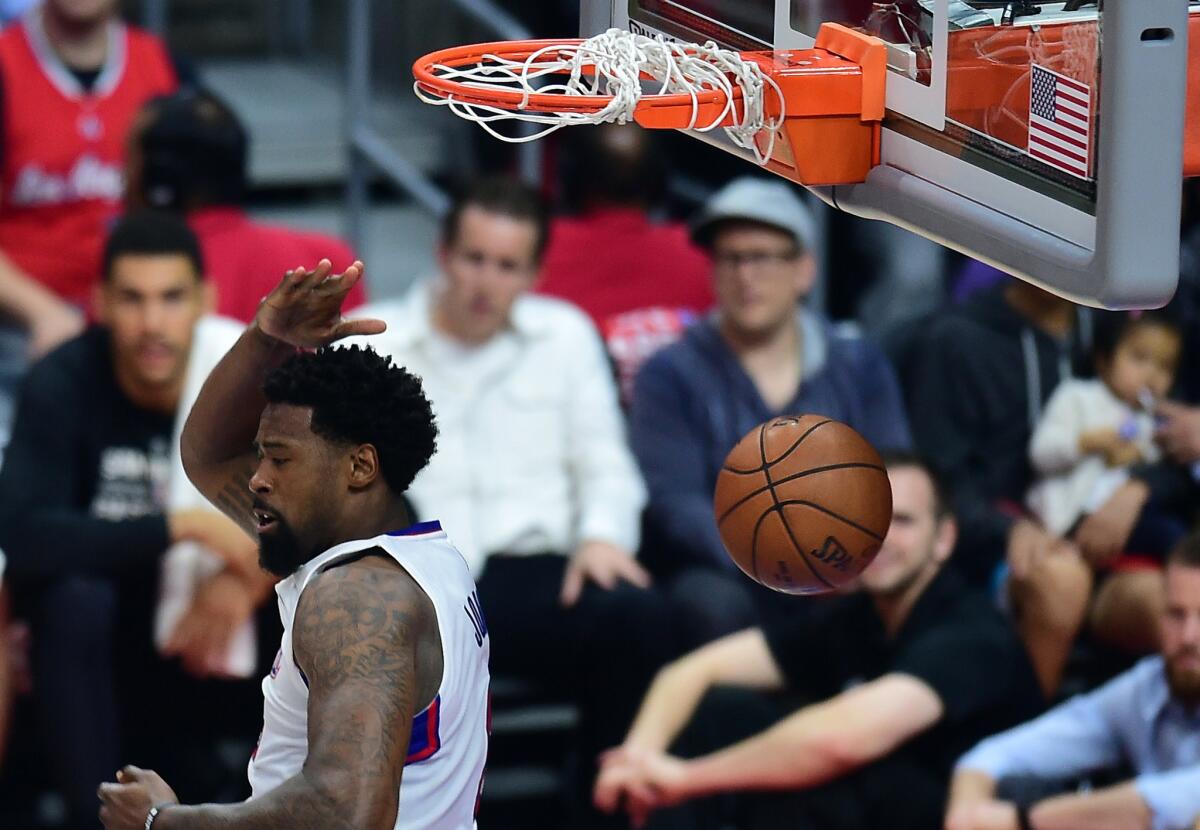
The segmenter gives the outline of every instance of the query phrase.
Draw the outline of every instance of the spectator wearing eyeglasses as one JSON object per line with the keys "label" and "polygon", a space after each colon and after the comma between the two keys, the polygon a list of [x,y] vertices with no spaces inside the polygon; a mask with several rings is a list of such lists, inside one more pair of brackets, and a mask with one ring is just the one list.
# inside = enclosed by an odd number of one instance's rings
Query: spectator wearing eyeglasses
{"label": "spectator wearing eyeglasses", "polygon": [[873,343],[834,325],[801,303],[815,282],[814,226],[807,208],[788,184],[743,177],[714,195],[693,227],[693,238],[712,255],[716,311],[691,327],[679,342],[662,350],[646,363],[635,383],[631,415],[631,440],[649,489],[645,551],[653,552],[697,644],[760,622],[760,610],[771,601],[738,572],[723,548],[712,511],[712,492],[725,456],[743,435],[760,423],[781,414],[812,413],[847,422],[880,449],[907,449],[911,436],[893,367]]}

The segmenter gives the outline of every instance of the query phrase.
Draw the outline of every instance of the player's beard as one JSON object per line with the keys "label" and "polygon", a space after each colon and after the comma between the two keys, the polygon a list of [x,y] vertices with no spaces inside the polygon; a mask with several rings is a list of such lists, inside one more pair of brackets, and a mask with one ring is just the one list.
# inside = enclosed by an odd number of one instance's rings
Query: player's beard
{"label": "player's beard", "polygon": [[1185,648],[1165,658],[1165,672],[1172,698],[1187,707],[1192,708],[1200,707],[1200,672],[1192,669],[1179,668],[1177,658],[1188,652],[1195,654],[1195,649]]}
{"label": "player's beard", "polygon": [[296,535],[289,524],[281,516],[275,515],[275,528],[268,534],[259,536],[259,562],[261,567],[267,571],[282,578],[293,574],[307,559]]}

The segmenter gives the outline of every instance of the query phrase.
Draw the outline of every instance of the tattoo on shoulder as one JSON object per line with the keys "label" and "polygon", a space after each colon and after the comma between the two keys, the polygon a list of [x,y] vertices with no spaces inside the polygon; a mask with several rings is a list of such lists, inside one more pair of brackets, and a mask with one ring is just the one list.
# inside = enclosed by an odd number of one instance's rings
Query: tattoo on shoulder
{"label": "tattoo on shoulder", "polygon": [[411,652],[426,600],[402,571],[361,566],[356,563],[331,569],[320,574],[303,593],[296,615],[295,641],[302,649],[314,675],[335,678],[344,673],[355,676],[378,670],[388,664],[388,653],[394,654],[396,646],[405,644],[411,661]]}
{"label": "tattoo on shoulder", "polygon": [[418,688],[415,653],[417,638],[427,623],[427,598],[403,571],[356,564],[335,568],[319,575],[304,592],[297,609],[294,632],[295,655],[310,682],[310,706],[321,702],[346,683],[353,683],[355,699],[373,713],[371,717],[341,724],[328,734],[327,750],[344,766],[381,773],[402,768],[407,750],[407,735],[397,736],[389,731],[412,716]]}

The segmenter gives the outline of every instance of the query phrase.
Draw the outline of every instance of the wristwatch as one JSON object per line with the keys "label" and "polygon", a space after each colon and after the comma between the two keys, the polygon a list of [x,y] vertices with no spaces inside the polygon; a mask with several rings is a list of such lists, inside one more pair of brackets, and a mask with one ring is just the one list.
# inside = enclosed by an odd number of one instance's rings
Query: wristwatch
{"label": "wristwatch", "polygon": [[144,826],[144,830],[151,830],[158,815],[166,809],[168,805],[165,804],[153,806],[149,811]]}

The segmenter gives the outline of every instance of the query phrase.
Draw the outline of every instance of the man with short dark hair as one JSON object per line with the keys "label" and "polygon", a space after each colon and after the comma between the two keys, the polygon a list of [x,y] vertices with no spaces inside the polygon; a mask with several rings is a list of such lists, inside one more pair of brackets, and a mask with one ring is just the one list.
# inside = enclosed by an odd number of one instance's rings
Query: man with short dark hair
{"label": "man with short dark hair", "polygon": [[[862,574],[860,592],[831,599],[816,608],[811,619],[802,617],[733,634],[691,653],[660,671],[621,747],[606,754],[595,790],[596,803],[608,810],[625,809],[637,819],[659,809],[722,793],[776,792],[744,798],[736,821],[729,822],[716,803],[705,801],[677,815],[683,828],[736,826],[750,830],[930,830],[938,824],[952,764],[961,750],[1002,723],[1012,724],[1038,710],[1040,701],[1029,660],[1004,619],[945,565],[955,544],[956,523],[934,478],[920,460],[908,455],[884,455],[893,495],[892,521],[877,557]],[[791,692],[808,704],[788,713],[753,694],[705,698],[718,685],[756,692]],[[666,754],[683,733],[680,749],[690,761]]]}
{"label": "man with short dark hair", "polygon": [[597,333],[583,313],[560,300],[530,294],[546,243],[546,214],[538,195],[514,181],[492,178],[476,183],[457,200],[446,220],[438,253],[441,274],[399,300],[369,306],[363,313],[386,320],[389,332],[374,340],[378,348],[422,377],[443,428],[440,451],[415,481],[409,493],[419,513],[437,512],[478,576],[480,595],[494,640],[493,667],[497,673],[532,678],[581,702],[581,743],[589,753],[581,771],[590,781],[590,761],[599,749],[617,741],[653,672],[672,654],[671,618],[636,559],[644,488],[625,438],[612,375]]}
{"label": "man with short dark hair", "polygon": [[242,528],[258,535],[261,567],[282,579],[277,587],[284,632],[277,661],[263,684],[264,726],[248,770],[253,795],[245,803],[183,806],[158,774],[128,766],[100,790],[100,816],[108,830],[256,830],[260,828],[411,828],[415,830],[471,830],[482,782],[488,737],[488,634],[469,569],[436,521],[411,526],[403,493],[436,450],[437,425],[419,379],[366,347],[328,348],[348,335],[380,333],[382,322],[342,320],[341,304],[363,271],[361,262],[336,276],[325,259],[312,271],[292,270],[264,300],[256,319],[211,373],[188,418],[181,441],[185,469],[196,486]]}
{"label": "man with short dark hair", "polygon": [[[1164,573],[1165,595],[1160,654],[1146,659],[1090,694],[1078,696],[1033,721],[984,741],[958,761],[945,830],[1118,830],[1188,830],[1200,815],[1200,535],[1193,535],[1181,542],[1168,558]],[[1023,803],[997,798],[997,785],[1007,778],[1031,778],[1050,785],[1071,783],[1093,773],[1115,769],[1130,765],[1136,777],[1120,784]]]}
{"label": "man with short dark hair", "polygon": [[[149,101],[132,126],[127,164],[127,201],[131,206],[171,210],[185,216],[199,239],[209,269],[208,278],[216,293],[216,312],[246,322],[253,320],[262,298],[274,288],[280,274],[300,263],[327,258],[341,271],[353,262],[353,253],[345,242],[330,235],[255,221],[243,207],[249,185],[247,179],[249,136],[237,114],[212,92],[187,90]],[[348,310],[365,302],[364,284],[359,282],[347,299]]]}
{"label": "man with short dark hair", "polygon": [[126,217],[111,233],[103,257],[105,276],[95,295],[101,324],[57,349],[32,368],[23,385],[14,432],[0,475],[0,544],[9,559],[6,575],[20,609],[29,613],[33,629],[33,667],[43,744],[76,823],[93,817],[95,786],[113,770],[129,728],[152,729],[154,710],[122,723],[121,712],[149,685],[169,682],[194,691],[197,686],[153,652],[151,621],[157,597],[161,556],[176,542],[191,540],[224,557],[230,566],[205,582],[193,600],[188,627],[192,634],[173,648],[196,673],[207,673],[208,655],[221,652],[270,587],[253,571],[254,541],[213,509],[169,510],[168,493],[176,420],[197,325],[209,305],[198,243],[184,224],[170,215],[139,214]]}
{"label": "man with short dark hair", "polygon": [[680,341],[655,354],[643,367],[635,383],[630,420],[631,442],[648,485],[647,546],[673,584],[671,594],[679,603],[695,645],[761,622],[761,605],[773,606],[773,596],[756,590],[733,565],[722,544],[712,509],[713,488],[727,453],[751,428],[780,414],[813,413],[846,422],[879,449],[904,449],[910,445],[909,431],[896,377],[886,358],[871,341],[838,328],[802,304],[816,279],[815,232],[810,212],[788,184],[756,178],[737,179],[710,199],[693,228],[694,239],[711,254],[717,307],[713,314],[691,326]]}

